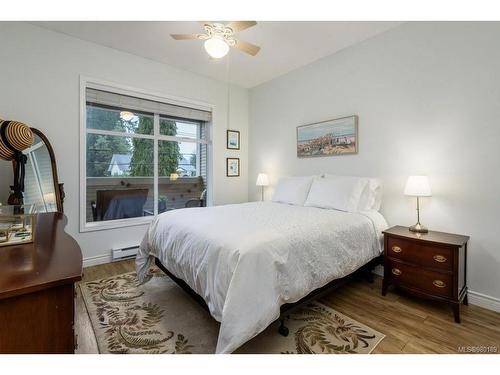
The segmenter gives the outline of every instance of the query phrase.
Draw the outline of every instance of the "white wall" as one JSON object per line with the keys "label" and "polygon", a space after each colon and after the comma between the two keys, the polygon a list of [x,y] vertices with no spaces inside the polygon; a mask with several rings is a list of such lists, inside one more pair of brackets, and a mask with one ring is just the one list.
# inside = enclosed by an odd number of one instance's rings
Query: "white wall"
{"label": "white wall", "polygon": [[[50,31],[25,23],[10,23],[2,22],[0,28],[0,118],[22,121],[43,131],[53,145],[57,160],[60,181],[65,183],[66,199],[64,207],[68,220],[67,231],[76,238],[82,248],[84,259],[108,254],[113,246],[127,246],[138,244],[146,228],[142,226],[86,233],[79,233],[79,79],[80,74],[156,93],[207,102],[215,105],[213,146],[214,152],[214,204],[245,202],[248,195],[247,164],[248,90],[235,87],[231,88],[230,128],[241,130],[241,151],[225,151],[225,140],[227,105],[227,84],[220,82],[149,60]],[[12,183],[10,163],[0,161],[0,202],[6,202],[8,184]],[[225,159],[228,155],[241,157],[241,178],[225,178]]]}
{"label": "white wall", "polygon": [[[468,281],[470,290],[492,297],[491,304],[500,305],[500,133],[500,23],[485,23],[408,23],[255,88],[250,91],[249,196],[251,200],[259,199],[259,189],[254,185],[258,172],[268,172],[273,183],[282,175],[307,175],[325,172],[349,175],[381,176],[385,186],[382,212],[391,224],[412,225],[415,221],[414,199],[402,195],[407,175],[428,174],[434,195],[422,203],[421,221],[432,229],[470,235]],[[359,115],[359,155],[303,159],[296,158],[296,126],[354,114]],[[471,298],[476,301],[479,295],[472,293]],[[272,192],[271,186],[267,192],[268,200]],[[487,297],[482,304],[487,305]]]}

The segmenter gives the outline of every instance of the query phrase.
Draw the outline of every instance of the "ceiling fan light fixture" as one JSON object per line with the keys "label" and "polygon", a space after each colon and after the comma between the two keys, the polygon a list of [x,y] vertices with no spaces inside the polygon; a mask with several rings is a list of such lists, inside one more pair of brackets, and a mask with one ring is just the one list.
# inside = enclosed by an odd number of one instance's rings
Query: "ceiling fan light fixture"
{"label": "ceiling fan light fixture", "polygon": [[229,45],[221,38],[217,36],[213,36],[204,42],[204,47],[207,53],[213,58],[217,59],[226,56],[229,51]]}

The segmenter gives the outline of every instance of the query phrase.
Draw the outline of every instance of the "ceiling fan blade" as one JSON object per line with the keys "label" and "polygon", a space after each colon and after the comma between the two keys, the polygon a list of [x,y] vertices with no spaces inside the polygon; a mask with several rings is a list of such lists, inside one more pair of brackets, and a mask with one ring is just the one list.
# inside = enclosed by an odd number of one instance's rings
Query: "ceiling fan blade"
{"label": "ceiling fan blade", "polygon": [[253,56],[254,56],[260,51],[260,47],[255,45],[254,44],[239,40],[235,40],[235,43],[234,48],[236,48],[244,52]]}
{"label": "ceiling fan blade", "polygon": [[198,34],[170,34],[171,37],[176,40],[192,40],[199,39]]}
{"label": "ceiling fan blade", "polygon": [[258,23],[255,21],[233,21],[226,25],[225,24],[226,28],[230,28],[233,32],[234,33],[247,29],[256,25]]}

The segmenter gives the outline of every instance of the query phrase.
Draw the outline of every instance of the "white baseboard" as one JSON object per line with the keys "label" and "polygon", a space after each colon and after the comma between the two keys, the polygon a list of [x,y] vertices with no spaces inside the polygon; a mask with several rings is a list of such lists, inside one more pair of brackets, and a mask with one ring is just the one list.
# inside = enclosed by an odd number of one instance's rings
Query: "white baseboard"
{"label": "white baseboard", "polygon": [[111,263],[112,258],[111,255],[100,255],[98,256],[90,257],[83,259],[83,268],[107,263]]}
{"label": "white baseboard", "polygon": [[470,304],[476,305],[493,311],[500,312],[500,299],[487,295],[477,292],[469,290],[468,293],[468,300]]}

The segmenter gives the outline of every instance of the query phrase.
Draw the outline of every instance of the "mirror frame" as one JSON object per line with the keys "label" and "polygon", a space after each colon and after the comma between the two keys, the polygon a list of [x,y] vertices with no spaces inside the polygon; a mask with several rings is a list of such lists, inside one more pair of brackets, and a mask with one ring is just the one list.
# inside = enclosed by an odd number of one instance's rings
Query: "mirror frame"
{"label": "mirror frame", "polygon": [[[54,184],[54,190],[56,198],[56,202],[57,212],[63,213],[63,202],[65,197],[64,188],[64,183],[59,183],[55,155],[52,147],[47,137],[41,131],[37,129],[32,127],[31,129],[33,133],[39,137],[44,143],[47,148],[51,161],[52,172],[52,176]],[[13,166],[15,169],[15,162],[13,162]]]}

